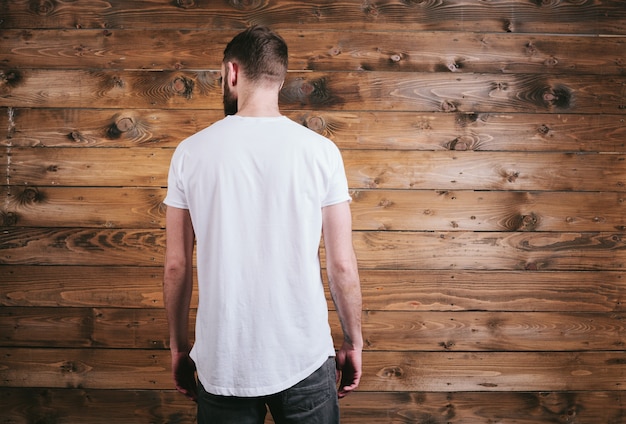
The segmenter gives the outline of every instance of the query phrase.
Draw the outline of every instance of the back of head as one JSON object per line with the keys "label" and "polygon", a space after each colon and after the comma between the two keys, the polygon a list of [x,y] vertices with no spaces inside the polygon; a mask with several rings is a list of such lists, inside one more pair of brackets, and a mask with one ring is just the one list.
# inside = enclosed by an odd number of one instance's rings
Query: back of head
{"label": "back of head", "polygon": [[286,75],[288,66],[288,50],[285,41],[277,34],[266,27],[254,26],[235,36],[227,46],[224,51],[224,63],[229,62],[235,62],[241,67],[243,72],[247,79],[254,82],[259,82],[264,79],[269,82],[281,84]]}

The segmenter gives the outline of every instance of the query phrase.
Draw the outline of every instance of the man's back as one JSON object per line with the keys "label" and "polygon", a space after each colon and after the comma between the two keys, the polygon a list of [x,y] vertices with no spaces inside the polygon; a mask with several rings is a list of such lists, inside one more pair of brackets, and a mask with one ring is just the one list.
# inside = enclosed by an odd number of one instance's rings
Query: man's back
{"label": "man's back", "polygon": [[[173,159],[168,204],[189,209],[197,238],[198,277],[200,293],[196,343],[192,355],[206,389],[219,395],[256,396],[277,392],[293,385],[318,368],[334,351],[327,320],[327,311],[317,255],[321,232],[323,207],[349,200],[341,156],[333,143],[284,117],[260,118],[230,116],[181,143]],[[228,366],[234,362],[240,364],[235,368]]]}

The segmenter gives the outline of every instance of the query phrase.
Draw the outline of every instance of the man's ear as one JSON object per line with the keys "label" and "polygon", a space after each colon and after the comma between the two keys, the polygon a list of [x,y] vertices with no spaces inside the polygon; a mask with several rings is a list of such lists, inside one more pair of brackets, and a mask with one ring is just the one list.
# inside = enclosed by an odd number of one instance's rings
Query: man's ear
{"label": "man's ear", "polygon": [[227,62],[226,65],[228,71],[227,74],[228,81],[225,82],[230,86],[235,86],[237,85],[239,69],[239,65],[237,63],[231,62]]}

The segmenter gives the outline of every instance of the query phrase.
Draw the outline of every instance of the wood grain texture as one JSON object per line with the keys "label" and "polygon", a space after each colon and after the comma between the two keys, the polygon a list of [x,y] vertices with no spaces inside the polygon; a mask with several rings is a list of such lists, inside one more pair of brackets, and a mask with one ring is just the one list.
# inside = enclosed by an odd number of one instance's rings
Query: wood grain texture
{"label": "wood grain texture", "polygon": [[[585,191],[610,191],[623,192],[626,185],[626,156],[622,154],[607,155],[595,154],[522,152],[514,153],[495,152],[487,154],[482,152],[446,151],[435,152],[379,150],[349,150],[342,153],[350,189],[479,190]],[[12,185],[95,187],[117,186],[130,187],[165,187],[172,149],[82,149],[66,148],[44,149],[22,148],[0,148],[0,179]]]}
{"label": "wood grain texture", "polygon": [[[352,71],[348,72],[294,72],[289,74],[281,91],[280,102],[283,109],[310,109],[329,108],[347,111],[364,111],[377,110],[422,112],[559,113],[600,113],[623,114],[625,101],[622,88],[626,81],[624,76],[607,76],[599,80],[594,75],[488,74],[379,72]],[[14,70],[0,69],[0,78],[4,81],[0,88],[0,106],[13,107],[80,108],[106,108],[223,109],[218,71],[126,71],[50,70],[34,69]],[[67,81],[73,81],[69,87]]]}
{"label": "wood grain texture", "polygon": [[[366,269],[502,270],[581,271],[622,270],[626,259],[625,239],[622,233],[541,233],[513,232],[509,233],[491,232],[355,232],[354,244],[361,268]],[[134,229],[56,229],[14,228],[8,227],[0,236],[0,264],[13,265],[120,265],[151,266],[163,264],[165,237],[164,230]],[[321,259],[324,263],[324,252],[321,248]]]}
{"label": "wood grain texture", "polygon": [[[551,34],[477,33],[470,36],[462,32],[401,32],[361,31],[356,38],[352,32],[329,31],[284,30],[280,33],[290,47],[289,66],[290,70],[341,71],[349,70],[422,72],[484,73],[595,74],[600,67],[604,75],[620,75],[624,73],[624,63],[616,59],[626,57],[626,45],[623,38],[558,35]],[[154,30],[127,29],[17,30],[4,30],[0,36],[0,55],[4,58],[4,66],[13,69],[27,68],[72,69],[78,68],[175,70],[190,69],[219,70],[224,47],[233,35],[233,31],[180,30],[164,29],[155,34]],[[581,49],[589,52],[584,57],[577,54]]]}
{"label": "wood grain texture", "polygon": [[[362,269],[360,273],[365,311],[467,311],[471,310],[525,312],[539,311],[548,312],[577,312],[620,313],[626,311],[623,299],[626,288],[626,278],[623,271],[474,271],[418,270],[374,270]],[[46,307],[106,307],[113,305],[122,308],[163,308],[161,285],[162,268],[158,266],[147,267],[121,266],[47,266],[3,265],[3,283],[0,287],[0,306]],[[193,290],[192,305],[197,305],[197,290]]]}
{"label": "wood grain texture", "polygon": [[[604,115],[528,113],[424,113],[376,111],[367,112],[313,111],[285,111],[286,116],[331,139],[343,150],[354,149],[439,151],[443,150],[470,151],[595,152],[626,153],[626,123],[622,115]],[[60,109],[0,108],[0,141],[0,145],[15,147],[116,147],[175,148],[180,141],[222,118],[223,111],[208,110],[113,109],[109,110],[87,109]]]}
{"label": "wood grain texture", "polygon": [[[364,379],[360,387],[364,391],[432,391],[436,392],[467,391],[591,391],[599,390],[620,391],[626,374],[622,352],[585,352],[364,352]],[[7,387],[40,387],[59,388],[168,390],[172,384],[169,372],[170,354],[167,350],[119,349],[58,349],[50,348],[32,349],[12,347],[0,349],[4,365],[0,370],[0,379]]]}
{"label": "wood grain texture", "polygon": [[[411,190],[352,190],[353,230],[358,231],[369,230],[423,231],[623,231],[626,227],[626,203],[622,192],[526,192]],[[163,202],[167,189],[157,188],[76,187],[60,187],[12,186],[6,188],[7,200],[4,207],[0,207],[0,224],[9,227],[58,227],[119,228],[165,228],[165,209]]]}
{"label": "wood grain texture", "polygon": [[100,188],[38,187],[17,188],[9,187],[6,193],[7,199],[6,206],[0,208],[0,226],[55,227],[138,228],[164,228],[166,207],[162,202],[165,196],[165,190],[158,188],[135,188],[125,189],[104,187]]}
{"label": "wood grain texture", "polygon": [[[334,141],[342,151],[352,196],[353,228],[363,292],[364,374],[360,390],[341,401],[342,423],[501,424],[623,424],[626,414],[624,394],[626,189],[626,8],[621,0],[482,1],[448,0],[195,1],[16,0],[0,2],[0,360],[0,420],[3,424],[136,422],[195,423],[195,405],[173,390],[162,289],[166,178],[171,154],[180,141],[223,117],[219,70],[224,45],[237,32],[253,24],[270,25],[288,40],[291,69],[279,99],[284,115]],[[334,343],[341,342],[339,321],[326,292]],[[198,287],[192,292],[192,309],[198,305]]]}
{"label": "wood grain texture", "polygon": [[439,231],[452,230],[469,231],[570,231],[575,229],[581,231],[623,231],[626,227],[626,203],[622,192],[548,192],[450,191],[380,190],[352,190],[353,230]]}
{"label": "wood grain texture", "polygon": [[[533,312],[417,312],[367,311],[363,318],[363,332],[366,351],[463,351],[467,352],[546,351],[623,351],[626,344],[626,316],[622,314]],[[163,349],[169,347],[166,315],[164,309],[94,308],[61,308],[5,307],[0,310],[0,346],[10,347],[103,348],[126,349]],[[330,318],[334,339],[340,342],[342,333],[337,316],[333,313]],[[193,335],[195,316],[194,310],[190,318]]]}
{"label": "wood grain texture", "polygon": [[258,1],[249,2],[237,0],[227,3],[180,0],[165,4],[155,0],[145,1],[133,0],[122,3],[94,3],[82,0],[63,7],[52,1],[32,3],[27,0],[19,0],[2,5],[7,16],[2,24],[6,28],[155,28],[163,29],[172,28],[213,30],[223,28],[240,30],[251,24],[269,25],[277,29],[304,26],[318,30],[336,29],[351,30],[362,30],[374,27],[379,30],[412,31],[471,31],[585,34],[622,34],[626,33],[625,12],[619,0],[529,2],[521,0],[510,0],[494,3],[475,2],[464,0],[363,2],[359,0],[321,0],[305,4],[300,2]]}
{"label": "wood grain texture", "polygon": [[399,232],[356,232],[353,237],[360,267],[371,269],[427,269],[506,270],[579,270],[622,270],[626,259],[625,239],[622,233],[547,233],[533,234],[521,232],[511,233],[482,232],[478,233],[462,232],[441,232],[421,233]]}
{"label": "wood grain texture", "polygon": [[[550,424],[567,420],[620,424],[625,412],[623,393],[590,391],[564,393],[554,392],[452,392],[448,393],[426,392],[364,392],[360,391],[340,401],[341,422],[350,424],[375,423],[413,424],[420,423],[446,424],[487,423],[494,415],[504,422],[515,422],[523,424]],[[0,406],[8,419],[17,424],[26,424],[36,420],[46,420],[55,424],[67,424],[87,421],[94,424],[108,424],[113,420],[124,422],[194,422],[196,408],[194,404],[172,390],[122,390],[116,391],[97,389],[46,389],[0,388]],[[269,414],[265,423],[274,423]],[[22,413],[26,408],[29,412],[27,417]]]}
{"label": "wood grain texture", "polygon": [[15,147],[75,147],[79,148],[98,147],[145,147],[149,149],[164,147],[176,147],[180,141],[223,117],[223,112],[202,110],[176,111],[124,109],[101,110],[95,109],[59,109],[5,108],[0,110],[0,123],[5,123],[0,128],[0,134],[6,130],[5,136],[0,144]]}

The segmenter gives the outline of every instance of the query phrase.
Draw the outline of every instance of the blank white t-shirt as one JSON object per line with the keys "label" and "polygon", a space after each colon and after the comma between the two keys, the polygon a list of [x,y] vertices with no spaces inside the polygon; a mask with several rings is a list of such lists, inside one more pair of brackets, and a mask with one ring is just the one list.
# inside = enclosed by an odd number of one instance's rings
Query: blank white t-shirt
{"label": "blank white t-shirt", "polygon": [[318,254],[321,232],[323,207],[350,200],[343,163],[339,150],[330,140],[284,117],[264,118],[229,116],[181,142],[172,157],[165,203],[170,206],[190,210],[197,242],[197,267],[199,287],[199,303],[196,325],[196,339],[191,355],[197,366],[199,379],[206,390],[213,394],[248,397],[268,395],[287,389],[310,375],[334,354]]}

